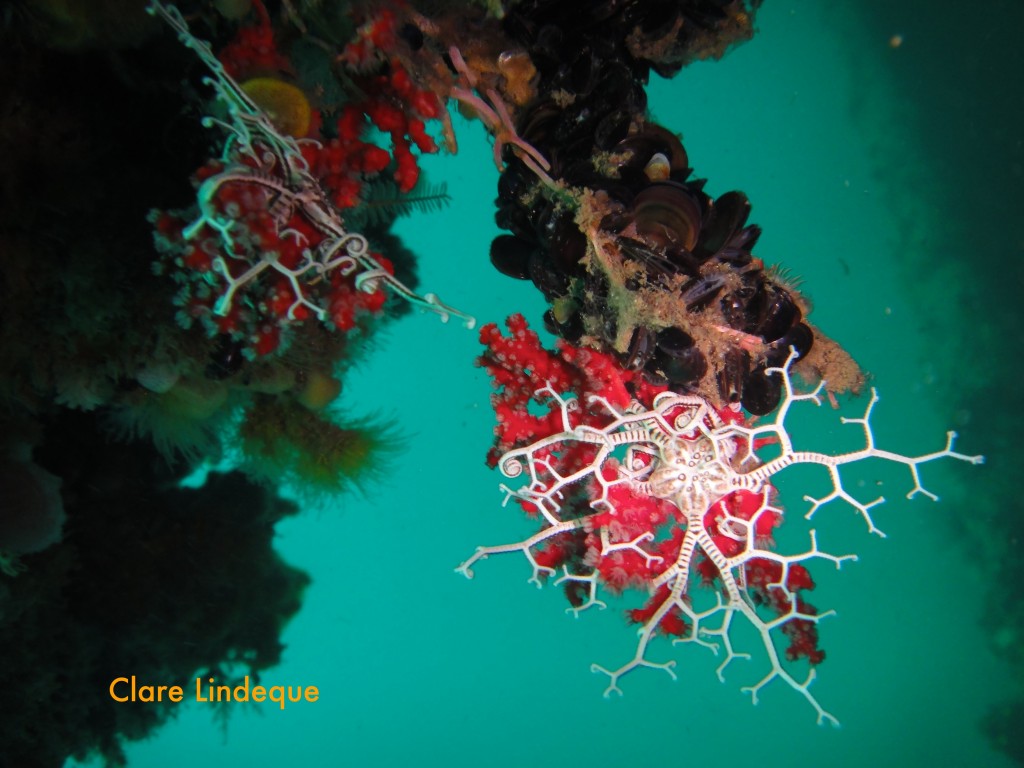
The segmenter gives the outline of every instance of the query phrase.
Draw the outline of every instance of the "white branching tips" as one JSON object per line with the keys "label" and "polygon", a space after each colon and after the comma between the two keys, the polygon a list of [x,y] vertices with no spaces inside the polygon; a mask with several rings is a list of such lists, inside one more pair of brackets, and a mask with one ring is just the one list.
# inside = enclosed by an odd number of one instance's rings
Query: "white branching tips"
{"label": "white branching tips", "polygon": [[[461,318],[469,329],[475,326],[475,319],[444,304],[432,293],[421,297],[396,278],[370,252],[365,236],[347,231],[337,208],[329,201],[302,152],[302,144],[320,145],[313,139],[298,139],[280,134],[267,115],[224,69],[206,42],[194,37],[176,7],[151,0],[147,11],[164,19],[177,33],[181,41],[198,55],[212,75],[205,80],[226,112],[226,119],[205,118],[204,125],[220,127],[227,134],[218,170],[205,176],[197,193],[198,214],[181,232],[186,240],[195,241],[212,256],[212,268],[226,283],[213,311],[222,318],[230,313],[240,291],[269,271],[289,286],[293,302],[286,309],[287,318],[294,320],[302,313],[311,313],[323,321],[330,309],[311,297],[313,287],[324,283],[333,275],[352,279],[357,290],[372,294],[385,287],[408,302],[439,315],[445,323],[451,315]],[[298,247],[296,257],[284,258],[281,252],[257,248],[261,233],[241,224],[241,216],[251,209],[269,215],[268,227],[279,241],[292,240]],[[315,233],[315,244],[291,224],[300,220],[306,232]]]}
{"label": "white branching tips", "polygon": [[[676,644],[692,643],[723,654],[717,673],[721,679],[734,660],[752,656],[733,647],[737,619],[751,627],[769,665],[758,683],[744,689],[756,703],[762,688],[779,679],[813,706],[819,722],[838,723],[811,692],[816,665],[825,656],[818,648],[817,623],[832,612],[819,613],[801,594],[814,586],[805,564],[817,559],[838,567],[857,556],[821,550],[816,532],[810,529],[806,549],[791,555],[775,552],[772,533],[783,522],[772,481],[777,474],[796,464],[820,464],[831,478],[833,491],[820,498],[809,497],[808,519],[832,501],[845,501],[862,516],[870,532],[881,534],[869,512],[883,500],[861,501],[843,485],[842,468],[870,457],[907,465],[913,486],[907,495],[938,498],[921,484],[920,466],[944,457],[979,464],[983,458],[954,452],[952,432],[943,450],[911,458],[876,446],[869,418],[878,396],[873,392],[863,418],[841,419],[864,430],[864,448],[836,456],[795,449],[785,423],[793,405],[809,401],[820,406],[823,384],[807,394],[795,391],[790,373],[795,352],[783,367],[768,370],[783,379],[784,397],[772,420],[749,426],[733,410],[717,410],[701,397],[664,392],[647,405],[635,401],[623,411],[597,396],[583,407],[549,386],[539,392],[560,416],[560,431],[502,455],[499,466],[506,477],[520,480],[518,487],[502,486],[503,492],[541,522],[540,531],[518,543],[480,548],[457,570],[470,578],[477,561],[498,553],[521,552],[532,566],[531,581],[537,584],[557,573],[576,614],[592,606],[604,607],[598,587],[617,593],[629,587],[645,588],[652,594],[645,606],[629,613],[639,627],[636,654],[617,668],[591,667],[608,678],[605,694],[621,693],[620,679],[639,667],[659,668],[675,679],[675,661],[651,661],[651,642],[659,635],[671,636]],[[811,663],[802,674],[797,672],[801,658]],[[771,458],[759,455],[770,444]]]}
{"label": "white branching tips", "polygon": [[880,398],[873,387],[863,418],[841,417],[842,424],[859,424],[863,430],[865,446],[860,450],[835,456],[794,450],[784,424],[791,404],[808,399],[819,405],[824,381],[811,393],[799,395],[794,393],[788,369],[793,360],[792,355],[785,367],[767,370],[783,377],[786,395],[772,422],[756,427],[732,426],[728,432],[740,439],[744,460],[751,458],[758,439],[777,440],[781,449],[780,456],[743,475],[750,482],[763,482],[789,465],[804,463],[824,465],[828,470],[833,484],[833,491],[822,498],[804,497],[812,505],[806,515],[809,520],[823,506],[835,500],[844,500],[859,512],[871,532],[885,537],[883,533],[875,524],[868,510],[886,501],[883,496],[867,502],[859,501],[844,488],[840,471],[841,467],[870,458],[875,458],[907,465],[914,485],[905,496],[910,499],[920,493],[937,502],[938,496],[923,487],[918,470],[921,465],[943,458],[953,458],[973,464],[982,464],[985,457],[966,455],[952,450],[957,433],[948,431],[945,449],[916,457],[909,457],[890,451],[877,448],[870,423],[871,413]]}

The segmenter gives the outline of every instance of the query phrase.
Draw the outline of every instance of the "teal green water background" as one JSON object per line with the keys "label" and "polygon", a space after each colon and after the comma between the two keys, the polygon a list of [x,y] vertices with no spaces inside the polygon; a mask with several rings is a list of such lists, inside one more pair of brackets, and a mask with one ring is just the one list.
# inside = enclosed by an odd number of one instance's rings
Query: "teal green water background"
{"label": "teal green water background", "polygon": [[[889,500],[874,516],[889,538],[871,536],[849,508],[828,507],[814,520],[823,549],[861,556],[837,573],[826,563],[814,564],[816,607],[838,612],[819,625],[826,658],[812,690],[843,728],[817,727],[813,709],[779,681],[768,687],[755,708],[739,689],[764,675],[766,660],[735,661],[722,684],[715,676],[716,659],[705,649],[654,644],[652,658],[677,660],[678,682],[655,670],[640,670],[623,679],[623,698],[602,699],[605,680],[589,671],[592,662],[615,667],[632,656],[636,638],[620,611],[644,597],[572,618],[559,588],[533,589],[525,559],[513,554],[480,562],[472,582],[453,571],[477,546],[521,539],[532,529],[516,509],[501,507],[500,476],[483,465],[493,426],[488,380],[472,363],[480,351],[475,332],[415,312],[394,324],[345,384],[343,409],[392,419],[404,443],[375,484],[281,524],[277,545],[288,561],[313,575],[304,606],[285,632],[285,662],[265,676],[264,684],[318,685],[321,701],[258,712],[234,704],[225,734],[215,725],[210,711],[193,703],[152,740],[128,748],[131,765],[517,766],[829,766],[1010,765],[986,743],[977,726],[987,707],[1011,691],[1010,670],[995,659],[980,619],[1001,549],[980,546],[1009,536],[997,520],[978,519],[976,499],[1013,482],[997,455],[983,468],[948,462],[926,468],[924,480],[944,500],[904,499],[910,478],[884,468],[864,478],[863,499],[884,493]],[[1020,206],[1006,203],[1021,179],[1020,122],[1009,126],[1004,100],[1019,99],[1023,69],[1001,69],[999,20],[1009,4],[985,3],[985,25],[955,15],[886,11],[883,3],[830,4],[803,0],[765,3],[754,39],[719,62],[695,65],[650,89],[653,116],[682,134],[692,165],[714,195],[742,188],[754,203],[753,219],[765,229],[756,255],[791,268],[814,303],[813,321],[855,356],[883,396],[874,416],[880,445],[909,453],[941,449],[946,428],[958,428],[965,452],[992,452],[977,424],[979,412],[1002,407],[989,396],[994,379],[1012,376],[1020,348],[1017,332],[991,316],[1019,316],[1019,308],[977,303],[994,264],[1021,258]],[[446,181],[454,202],[440,213],[403,220],[398,232],[421,259],[421,287],[487,323],[518,310],[538,326],[545,305],[531,285],[502,278],[488,264],[496,173],[480,126],[459,122],[460,154],[426,161],[431,179]],[[799,433],[821,451],[849,448],[849,430],[827,406]],[[806,540],[804,475],[781,483],[794,548]],[[843,404],[842,414],[861,415],[864,398]],[[1002,343],[1006,358],[974,357]]]}

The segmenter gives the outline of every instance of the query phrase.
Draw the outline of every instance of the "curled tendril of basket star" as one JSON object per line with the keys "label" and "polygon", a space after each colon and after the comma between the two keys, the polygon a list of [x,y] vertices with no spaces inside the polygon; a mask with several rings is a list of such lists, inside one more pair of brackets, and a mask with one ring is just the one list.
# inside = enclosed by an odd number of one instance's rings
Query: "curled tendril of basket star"
{"label": "curled tendril of basket star", "polygon": [[[907,497],[923,494],[938,499],[921,484],[919,466],[946,457],[979,464],[984,458],[953,451],[954,433],[949,431],[944,449],[913,458],[876,447],[869,418],[878,398],[874,390],[863,417],[841,419],[863,430],[865,446],[837,456],[795,449],[785,424],[792,405],[809,402],[820,405],[824,382],[806,394],[795,391],[790,371],[797,354],[794,349],[784,365],[769,371],[783,380],[784,399],[772,420],[748,426],[735,411],[719,411],[701,397],[664,391],[645,404],[635,400],[622,409],[600,395],[590,395],[585,405],[547,385],[535,394],[558,411],[561,430],[502,454],[497,464],[506,478],[523,480],[520,486],[501,486],[506,495],[542,521],[541,530],[521,542],[480,548],[457,569],[469,578],[477,561],[498,553],[521,552],[531,564],[534,584],[561,571],[556,583],[574,588],[573,613],[605,604],[598,596],[600,585],[616,592],[627,586],[646,587],[653,595],[645,607],[631,612],[632,620],[641,625],[635,656],[614,670],[594,664],[592,670],[609,676],[606,694],[620,693],[619,679],[640,666],[662,669],[675,679],[675,661],[650,661],[648,647],[656,634],[675,635],[674,643],[694,643],[725,655],[717,671],[720,679],[733,659],[751,657],[734,649],[731,634],[736,619],[746,620],[757,633],[771,669],[757,684],[744,689],[756,700],[761,689],[777,677],[803,696],[814,708],[820,722],[838,723],[810,691],[815,668],[801,681],[782,663],[778,634],[788,637],[787,659],[806,657],[813,665],[824,657],[817,647],[817,623],[832,612],[819,613],[798,594],[814,585],[804,564],[817,558],[839,565],[857,556],[820,550],[814,529],[806,550],[796,554],[775,553],[771,533],[782,521],[782,511],[774,505],[773,476],[796,463],[824,465],[832,481],[832,492],[820,498],[805,497],[811,504],[807,518],[832,501],[845,501],[860,513],[871,532],[882,535],[870,513],[884,498],[861,502],[844,487],[841,468],[872,457],[906,465],[914,484]],[[694,603],[694,585],[715,585],[714,604],[698,610]],[[755,451],[768,443],[776,445],[777,456],[761,460]],[[582,421],[582,415],[604,415],[600,423]],[[582,557],[571,557],[573,548],[586,550]],[[581,488],[587,501],[576,506]]]}
{"label": "curled tendril of basket star", "polygon": [[[337,210],[325,196],[302,151],[302,145],[318,142],[281,135],[269,118],[226,71],[206,42],[193,37],[178,9],[153,0],[147,10],[168,22],[185,45],[196,52],[212,75],[203,81],[210,86],[227,111],[227,121],[207,116],[203,124],[222,128],[227,134],[218,166],[202,180],[197,193],[198,215],[179,232],[184,241],[203,240],[204,232],[214,235],[215,243],[201,242],[199,246],[211,254],[210,267],[226,284],[213,309],[220,317],[230,314],[239,293],[269,270],[278,273],[290,289],[290,302],[282,314],[288,320],[300,320],[310,313],[324,321],[330,309],[311,296],[311,288],[326,281],[331,274],[353,279],[355,290],[375,295],[384,286],[410,303],[435,312],[446,322],[450,315],[460,316],[471,329],[476,320],[442,303],[435,294],[418,295],[396,278],[370,251],[365,236],[347,231]],[[250,235],[239,223],[239,201],[224,202],[220,194],[227,188],[241,188],[259,211],[269,214],[271,235],[281,243],[290,240],[298,249],[297,258],[285,261],[277,250],[253,248]]]}

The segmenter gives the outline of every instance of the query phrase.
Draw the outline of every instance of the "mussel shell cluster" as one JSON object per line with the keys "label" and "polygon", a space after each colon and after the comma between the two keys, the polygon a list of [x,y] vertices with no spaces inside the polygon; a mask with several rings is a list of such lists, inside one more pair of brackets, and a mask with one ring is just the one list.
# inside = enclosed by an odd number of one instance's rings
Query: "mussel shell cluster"
{"label": "mussel shell cluster", "polygon": [[596,41],[614,49],[619,59],[630,65],[638,76],[645,80],[651,68],[664,77],[672,76],[686,63],[696,58],[720,54],[728,45],[751,34],[754,3],[737,0],[585,0],[581,3],[562,0],[520,0],[509,4],[504,21],[505,30],[524,43],[531,43],[534,62],[541,70],[561,67],[563,50],[581,40]]}
{"label": "mussel shell cluster", "polygon": [[[545,318],[548,329],[574,343],[587,333],[589,341],[620,350],[622,364],[678,391],[716,391],[723,403],[739,402],[753,414],[767,413],[776,407],[781,396],[780,377],[766,370],[785,362],[792,347],[802,356],[809,350],[815,335],[803,321],[801,302],[767,273],[752,253],[761,229],[748,222],[751,205],[743,192],[728,192],[714,199],[704,192],[705,181],[693,178],[686,151],[677,135],[646,119],[646,77],[659,62],[636,57],[637,34],[675,34],[693,25],[714,25],[737,3],[606,1],[577,5],[531,0],[515,5],[505,24],[526,48],[541,75],[537,98],[520,113],[516,131],[551,162],[550,175],[571,188],[600,193],[604,214],[596,226],[630,276],[620,289],[670,291],[685,310],[686,323],[633,329],[624,350],[607,275],[583,265],[589,244],[572,208],[553,195],[538,193],[536,176],[511,151],[505,150],[506,169],[499,179],[496,222],[507,233],[492,241],[491,263],[507,276],[532,281],[553,306]],[[711,346],[698,338],[707,327],[714,326],[721,342]],[[683,38],[664,49],[687,45]]]}

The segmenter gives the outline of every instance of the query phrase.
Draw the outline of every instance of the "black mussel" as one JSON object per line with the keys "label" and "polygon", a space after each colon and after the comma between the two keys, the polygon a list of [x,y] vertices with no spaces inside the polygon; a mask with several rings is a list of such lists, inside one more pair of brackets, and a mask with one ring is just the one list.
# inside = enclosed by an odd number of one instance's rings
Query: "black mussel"
{"label": "black mussel", "polygon": [[786,363],[792,348],[796,350],[798,358],[806,357],[813,345],[814,339],[813,331],[804,323],[798,323],[780,338],[770,345],[766,358],[766,365],[780,367]]}
{"label": "black mussel", "polygon": [[756,307],[757,298],[759,294],[759,286],[751,285],[744,285],[727,294],[720,303],[723,316],[730,327],[746,333],[751,323],[750,308],[753,303]]}
{"label": "black mussel", "polygon": [[549,71],[558,66],[564,51],[564,34],[560,28],[552,24],[548,24],[539,29],[531,47],[531,59],[540,71]]}
{"label": "black mussel", "polygon": [[635,114],[641,114],[647,111],[648,97],[644,84],[646,83],[649,72],[646,66],[639,75],[640,80],[634,80],[632,88],[625,102],[626,106]]}
{"label": "black mussel", "polygon": [[697,243],[701,222],[701,215],[699,205],[685,186],[670,182],[651,183],[633,199],[632,210],[637,232],[649,245],[662,247],[673,245],[692,252]]}
{"label": "black mussel", "polygon": [[681,290],[680,295],[688,311],[693,312],[699,312],[708,306],[719,294],[726,282],[724,276],[717,274],[713,274],[695,278],[684,285]]}
{"label": "black mussel", "polygon": [[690,192],[699,206],[701,213],[701,222],[705,222],[710,214],[713,199],[703,190],[707,180],[697,179],[686,181],[685,186]]}
{"label": "black mussel", "polygon": [[[601,61],[613,60],[619,57],[618,48],[616,41],[605,36],[596,36],[588,38],[588,43],[592,48],[596,57]],[[627,3],[634,0],[626,0]]]}
{"label": "black mussel", "polygon": [[563,214],[559,216],[548,234],[548,251],[551,259],[558,269],[568,275],[574,275],[581,271],[580,261],[585,257],[587,248],[587,240],[585,235],[581,232],[572,215]]}
{"label": "black mussel", "polygon": [[618,211],[606,214],[599,223],[599,227],[602,231],[613,234],[621,233],[632,221],[631,215],[624,211]]}
{"label": "black mussel", "polygon": [[609,151],[627,137],[633,117],[627,110],[615,109],[604,116],[595,129],[594,142],[597,149],[603,151]]}
{"label": "black mussel", "polygon": [[723,194],[712,204],[701,232],[700,243],[695,251],[702,258],[710,257],[726,246],[743,227],[749,215],[751,207],[747,197],[743,192],[734,191]]}
{"label": "black mussel", "polygon": [[683,330],[676,327],[668,327],[663,329],[657,334],[656,343],[659,350],[672,357],[680,357],[689,349],[694,345],[693,338]]}
{"label": "black mussel", "polygon": [[631,238],[619,236],[616,240],[624,260],[635,261],[643,265],[647,275],[658,280],[666,287],[670,284],[668,278],[681,273],[682,269],[678,263],[668,258],[663,250],[648,247],[645,243]]}
{"label": "black mussel", "polygon": [[638,135],[646,136],[657,141],[664,149],[659,151],[664,152],[670,163],[670,167],[673,172],[682,171],[689,171],[687,154],[678,135],[664,127],[655,123],[646,123]]}
{"label": "black mussel", "polygon": [[574,60],[568,68],[564,82],[568,90],[575,94],[588,94],[593,88],[599,75],[600,64],[596,59],[590,46],[586,46],[577,53]]}
{"label": "black mussel", "polygon": [[579,342],[585,331],[585,327],[582,315],[578,312],[571,315],[566,322],[559,325],[560,335],[567,341],[574,344]]}
{"label": "black mussel", "polygon": [[535,251],[529,263],[529,277],[549,302],[566,294],[569,288],[569,278],[555,267],[546,256],[539,251]]}
{"label": "black mussel", "polygon": [[531,219],[534,223],[534,227],[540,244],[543,248],[547,248],[550,236],[556,226],[561,215],[556,205],[553,201],[544,201],[543,205],[533,207],[531,211]]}
{"label": "black mussel", "polygon": [[528,212],[516,204],[507,203],[500,206],[495,213],[495,222],[498,228],[509,231],[528,242],[537,243],[538,241],[536,233]]}
{"label": "black mussel", "polygon": [[802,319],[802,312],[793,300],[789,292],[780,286],[768,284],[765,289],[767,300],[752,330],[759,335],[767,342],[773,342],[780,338]]}
{"label": "black mussel", "polygon": [[754,248],[762,232],[760,226],[756,225],[748,225],[738,232],[727,244],[727,249],[734,249],[749,252]]}
{"label": "black mussel", "polygon": [[667,380],[676,385],[691,384],[698,382],[707,372],[707,361],[703,354],[694,346],[692,337],[681,329],[674,327],[669,327],[660,331],[656,338],[656,349],[654,359],[648,367],[664,376]]}
{"label": "black mussel", "polygon": [[652,2],[638,3],[632,7],[639,10],[633,23],[638,26],[641,39],[652,42],[660,40],[671,34],[674,34],[680,21],[680,15],[678,4],[672,0],[655,0]]}
{"label": "black mussel", "polygon": [[632,202],[638,189],[642,188],[643,184],[639,184],[635,185],[624,178],[595,178],[592,184],[589,185],[591,189],[603,191],[606,195],[614,201],[624,206],[629,206]]}
{"label": "black mussel", "polygon": [[669,246],[664,249],[665,257],[681,271],[689,275],[696,275],[699,273],[700,265],[699,261],[689,251],[684,248],[676,246]]}
{"label": "black mussel", "polygon": [[602,103],[612,108],[623,108],[635,114],[643,112],[646,107],[646,93],[642,85],[638,83],[629,67],[623,63],[615,61],[606,63],[602,67],[594,88],[595,95],[600,99]]}
{"label": "black mussel", "polygon": [[743,384],[750,370],[750,360],[749,355],[745,350],[738,348],[731,348],[724,354],[721,368],[717,373],[717,382],[720,394],[724,402],[731,403],[740,402],[743,392]]}
{"label": "black mussel", "polygon": [[244,345],[242,341],[234,339],[230,334],[221,334],[216,337],[215,344],[204,372],[206,379],[219,380],[227,378],[239,371],[245,361],[245,357],[243,353]]}
{"label": "black mussel", "polygon": [[733,265],[737,267],[745,266],[751,263],[752,257],[750,253],[746,251],[729,248],[724,248],[713,257],[713,260]]}
{"label": "black mussel", "polygon": [[692,169],[687,167],[679,170],[671,170],[669,176],[669,180],[682,184],[689,184],[688,180],[692,173]]}
{"label": "black mussel", "polygon": [[662,78],[667,80],[672,78],[679,72],[683,65],[682,61],[678,59],[673,59],[666,61],[650,61],[650,66],[652,70]]}
{"label": "black mussel", "polygon": [[[630,193],[628,202],[632,202],[636,195],[647,187],[651,183],[651,179],[647,175],[644,167],[636,167],[628,165],[619,168],[618,179],[620,184],[628,188]],[[616,197],[621,201],[626,202],[620,197]]]}
{"label": "black mussel", "polygon": [[554,142],[546,151],[550,157],[549,161],[552,165],[552,172],[562,175],[561,169],[579,159],[589,159],[593,152],[593,133],[602,115],[586,109],[586,123],[577,127],[573,134],[564,137],[556,131]]}
{"label": "black mussel", "polygon": [[621,165],[643,170],[656,154],[661,154],[668,160],[670,171],[674,173],[684,171],[689,172],[687,155],[678,136],[653,123],[645,123],[642,129],[628,136],[611,149],[614,154],[624,156]]}
{"label": "black mussel", "polygon": [[691,346],[674,355],[668,353],[663,349],[659,347],[651,364],[655,373],[660,373],[672,384],[678,386],[695,384],[701,380],[707,372],[708,368],[707,360],[698,348]]}
{"label": "black mussel", "polygon": [[518,203],[524,193],[528,191],[535,181],[535,175],[517,158],[508,164],[506,168],[499,177],[498,184],[498,193],[500,201],[508,203]]}
{"label": "black mussel", "polygon": [[560,165],[561,177],[569,186],[594,188],[607,178],[600,175],[596,170],[589,156],[575,159],[565,156]]}
{"label": "black mussel", "polygon": [[493,266],[500,272],[509,277],[526,280],[530,278],[530,264],[537,250],[536,246],[514,235],[500,235],[493,240],[490,247],[490,259]]}
{"label": "black mussel", "polygon": [[572,112],[566,112],[561,120],[557,122],[551,136],[550,146],[557,152],[560,157],[575,157],[588,154],[592,146],[594,133],[605,112],[585,103],[576,107]]}
{"label": "black mussel", "polygon": [[557,323],[553,311],[549,309],[543,314],[543,323],[546,330],[553,335],[559,335]]}
{"label": "black mussel", "polygon": [[552,101],[543,101],[528,110],[520,119],[516,127],[518,136],[533,146],[544,146],[550,141],[556,126],[563,116],[564,110]]}
{"label": "black mussel", "polygon": [[641,326],[634,329],[626,352],[621,359],[622,365],[629,370],[639,370],[645,367],[654,355],[655,349],[655,334],[651,329]]}
{"label": "black mussel", "polygon": [[[633,0],[601,0],[600,2],[583,4],[587,8],[582,17],[597,23],[611,18],[614,16],[621,15],[627,8],[633,4]],[[573,7],[572,4],[563,4],[567,7]]]}
{"label": "black mussel", "polygon": [[578,342],[583,335],[585,328],[582,316],[579,312],[573,312],[568,316],[564,322],[559,322],[553,310],[548,310],[544,315],[544,322],[546,330],[550,333],[561,337],[572,344]]}
{"label": "black mussel", "polygon": [[775,409],[781,399],[782,385],[782,376],[777,372],[767,373],[764,366],[758,366],[749,373],[743,383],[741,404],[748,412],[754,415],[764,415]]}
{"label": "black mussel", "polygon": [[605,162],[605,157],[595,159],[595,152],[591,135],[589,144],[585,152],[571,158],[566,157],[563,165],[567,168],[572,168],[583,185],[593,189],[602,189],[606,184],[618,182],[620,176],[617,167],[609,168]]}
{"label": "black mussel", "polygon": [[618,164],[621,174],[625,168],[631,168],[642,173],[644,169],[654,155],[661,154],[668,158],[671,166],[671,156],[672,148],[661,136],[648,134],[645,128],[643,132],[630,135],[621,141],[612,148],[612,153],[620,158]]}
{"label": "black mussel", "polygon": [[750,334],[756,333],[761,319],[765,316],[770,299],[769,294],[770,286],[760,279],[754,279],[752,275],[745,275],[747,283],[753,289],[753,293],[747,304],[745,311],[746,324],[740,330]]}

